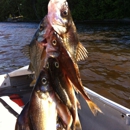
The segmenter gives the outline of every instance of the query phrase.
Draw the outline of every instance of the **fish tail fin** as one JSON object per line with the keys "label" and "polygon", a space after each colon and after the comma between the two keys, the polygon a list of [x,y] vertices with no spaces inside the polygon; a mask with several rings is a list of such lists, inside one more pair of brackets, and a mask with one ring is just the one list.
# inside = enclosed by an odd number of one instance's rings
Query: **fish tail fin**
{"label": "fish tail fin", "polygon": [[77,120],[73,125],[73,129],[76,130],[82,130],[81,124],[79,120]]}
{"label": "fish tail fin", "polygon": [[100,109],[95,103],[90,100],[91,101],[87,101],[87,103],[90,109],[94,115],[95,116],[96,116],[98,112],[103,113]]}
{"label": "fish tail fin", "polygon": [[67,96],[67,100],[66,104],[68,108],[72,108],[73,106],[71,102]]}
{"label": "fish tail fin", "polygon": [[81,107],[80,103],[76,97],[77,106],[80,110],[81,108]]}

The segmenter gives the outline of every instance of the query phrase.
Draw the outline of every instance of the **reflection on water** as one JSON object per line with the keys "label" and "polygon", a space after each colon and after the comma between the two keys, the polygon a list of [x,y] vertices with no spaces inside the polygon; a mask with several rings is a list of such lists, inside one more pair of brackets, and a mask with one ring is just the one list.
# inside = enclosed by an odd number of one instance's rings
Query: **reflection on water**
{"label": "reflection on water", "polygon": [[[87,61],[79,62],[79,65],[81,73],[82,80],[84,85],[89,88],[123,105],[130,108],[130,26],[128,25],[77,25],[77,27],[79,34],[80,41],[82,42],[89,52]],[[38,24],[32,23],[0,23],[0,74],[6,73],[21,67],[28,64],[29,62],[20,51],[23,45],[29,44],[37,28]]]}
{"label": "reflection on water", "polygon": [[123,26],[119,25],[117,26],[113,25],[109,26],[104,25],[100,26],[91,26],[87,25],[89,26],[78,26],[79,34],[80,41],[84,44],[88,51],[89,52],[87,61],[79,63],[80,68],[81,72],[81,75],[83,82],[84,85],[93,90],[108,98],[113,100],[125,106],[130,108],[130,26]]}
{"label": "reflection on water", "polygon": [[25,45],[25,44],[29,44],[33,36],[38,25],[36,24],[24,23],[0,23],[0,74],[6,73],[28,64],[28,61],[23,55],[20,51],[21,47]]}

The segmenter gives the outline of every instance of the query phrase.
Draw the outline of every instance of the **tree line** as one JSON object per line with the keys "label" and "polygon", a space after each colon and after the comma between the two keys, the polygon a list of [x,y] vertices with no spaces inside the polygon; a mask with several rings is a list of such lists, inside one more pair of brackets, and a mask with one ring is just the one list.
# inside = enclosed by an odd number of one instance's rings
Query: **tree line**
{"label": "tree line", "polygon": [[[76,20],[82,21],[85,20],[96,20],[113,19],[117,19],[130,18],[130,1],[128,0],[90,0],[68,0],[69,5],[73,19]],[[47,7],[49,0],[0,0],[0,7],[1,11],[0,16],[0,21],[5,21],[7,18],[22,15],[24,20],[41,20],[47,13]]]}

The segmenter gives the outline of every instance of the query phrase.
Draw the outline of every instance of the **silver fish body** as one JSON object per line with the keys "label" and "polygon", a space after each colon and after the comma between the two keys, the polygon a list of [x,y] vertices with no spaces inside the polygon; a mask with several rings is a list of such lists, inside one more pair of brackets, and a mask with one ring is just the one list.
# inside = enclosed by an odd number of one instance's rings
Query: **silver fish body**
{"label": "silver fish body", "polygon": [[[56,100],[55,93],[52,88],[47,72],[44,70],[42,70],[34,88],[30,99],[28,104],[23,108],[23,110],[19,116],[17,120],[16,127],[16,129],[14,130],[52,130],[50,129],[56,130],[57,111],[56,108]],[[50,122],[51,120],[51,124],[50,126]]]}

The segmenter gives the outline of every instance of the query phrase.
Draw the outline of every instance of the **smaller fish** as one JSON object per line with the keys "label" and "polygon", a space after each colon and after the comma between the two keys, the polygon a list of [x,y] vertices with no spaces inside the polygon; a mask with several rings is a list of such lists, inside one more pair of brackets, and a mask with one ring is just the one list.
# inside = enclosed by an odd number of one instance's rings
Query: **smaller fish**
{"label": "smaller fish", "polygon": [[[24,46],[21,51],[25,54],[25,55],[30,61],[29,67],[28,70],[32,72],[35,72],[34,79],[31,83],[30,86],[35,86],[36,80],[38,78],[39,74],[42,69],[42,67],[46,64],[47,58],[48,60],[49,55],[46,55],[49,53],[46,53],[47,40],[46,37],[48,37],[52,28],[49,23],[47,17],[45,16],[40,23],[38,28],[33,37],[30,43],[30,44]],[[56,54],[52,54],[57,56],[58,54],[59,53],[54,53]]]}
{"label": "smaller fish", "polygon": [[[34,88],[29,102],[23,109],[23,110],[19,116],[17,120],[16,127],[16,129],[14,130],[52,130],[50,129],[56,130],[56,125],[57,113],[56,106],[55,93],[52,88],[49,77],[48,76],[47,71],[43,70],[42,70]],[[50,126],[50,122],[51,120],[51,124]]]}
{"label": "smaller fish", "polygon": [[68,78],[67,76],[63,76],[65,77],[61,77],[61,79],[60,79],[62,83],[62,85],[65,89],[67,92],[72,104],[73,104],[73,107],[70,108],[70,111],[72,115],[73,119],[73,125],[72,126],[73,130],[82,130],[82,127],[79,119],[78,112],[78,108],[81,109],[80,103],[79,102],[75,94],[74,88],[72,83]]}
{"label": "smaller fish", "polygon": [[62,88],[62,85],[60,81],[60,77],[64,76],[62,74],[61,72],[60,74],[59,68],[59,64],[56,60],[55,62],[55,59],[50,57],[47,62],[47,65],[46,66],[48,70],[49,75],[50,73],[51,80],[53,84],[53,88],[54,90],[57,94],[61,100],[67,107],[71,108],[72,106],[71,102],[69,98],[68,94],[64,88],[63,86]]}
{"label": "smaller fish", "polygon": [[[74,89],[72,84],[67,77],[68,76],[63,74],[65,73],[63,72],[60,65],[59,64],[57,59],[55,58],[49,58],[47,64],[47,68],[49,68],[51,75],[52,76],[55,78],[51,81],[59,79],[57,84],[60,84],[61,87],[60,90],[58,86],[58,85],[53,86],[56,88],[54,89],[59,89],[59,91],[57,94],[59,95],[59,93],[61,98],[59,98],[63,101],[65,99],[63,98],[64,96],[66,100],[68,100],[72,105],[68,107],[71,114],[72,114],[73,120],[73,130],[82,130],[80,122],[78,115],[78,107],[80,107],[80,104],[77,99],[75,94]],[[63,95],[63,91],[62,93],[63,89],[67,94],[67,98]],[[62,102],[66,105],[67,103],[67,101],[65,102],[66,101]]]}
{"label": "smaller fish", "polygon": [[72,116],[68,108],[62,101],[57,98],[56,101],[56,107],[58,115],[60,118],[62,122],[63,126],[66,130],[71,130],[71,128],[73,120]]}
{"label": "smaller fish", "polygon": [[[43,69],[40,73],[35,86],[31,95],[29,102],[26,104],[21,113],[18,117],[17,120],[15,130],[49,130],[54,129],[52,130],[57,130],[57,115],[63,121],[64,125],[67,130],[70,130],[71,125],[73,120],[71,115],[66,105],[64,105],[55,93],[55,92],[52,87],[52,83],[49,76],[48,71],[45,69]],[[50,126],[50,122],[51,120],[51,124]]]}
{"label": "smaller fish", "polygon": [[47,44],[46,42],[45,35],[49,30],[48,25],[48,21],[46,16],[45,16],[40,23],[38,28],[33,37],[30,43],[30,44],[24,46],[21,51],[24,53],[27,58],[29,58],[30,62],[28,70],[32,71],[30,72],[35,72],[35,79],[37,79],[42,68],[44,63],[44,60],[46,56],[45,45]]}

